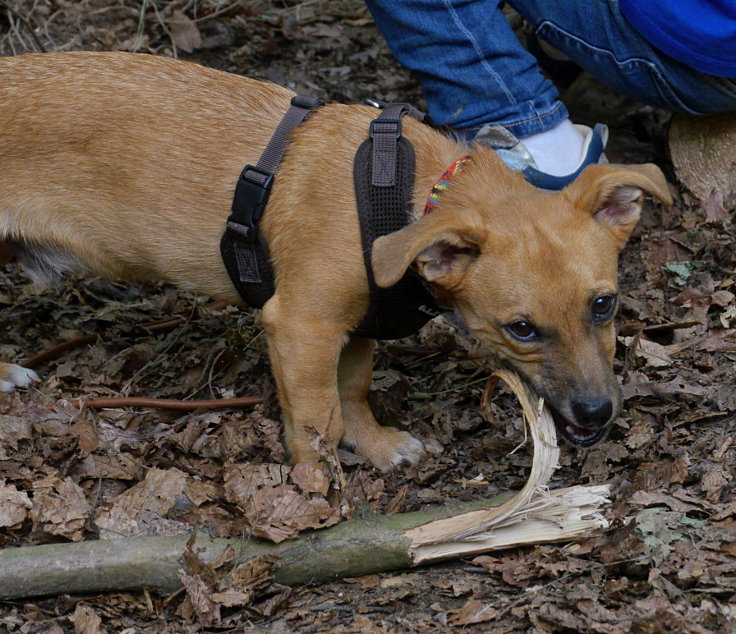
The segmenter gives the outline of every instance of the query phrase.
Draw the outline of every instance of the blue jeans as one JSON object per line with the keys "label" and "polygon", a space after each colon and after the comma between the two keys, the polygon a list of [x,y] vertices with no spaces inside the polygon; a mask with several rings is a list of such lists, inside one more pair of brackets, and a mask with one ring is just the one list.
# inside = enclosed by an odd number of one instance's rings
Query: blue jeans
{"label": "blue jeans", "polygon": [[[435,123],[464,131],[470,136],[487,123],[500,123],[520,138],[550,129],[569,116],[554,85],[542,75],[535,58],[522,47],[495,0],[365,0],[398,62],[417,72],[423,87],[430,114]],[[538,37],[548,42],[594,76],[623,94],[653,106],[696,114],[736,110],[736,81],[708,76],[677,61],[654,48],[627,22],[615,0],[507,0],[529,22]]]}

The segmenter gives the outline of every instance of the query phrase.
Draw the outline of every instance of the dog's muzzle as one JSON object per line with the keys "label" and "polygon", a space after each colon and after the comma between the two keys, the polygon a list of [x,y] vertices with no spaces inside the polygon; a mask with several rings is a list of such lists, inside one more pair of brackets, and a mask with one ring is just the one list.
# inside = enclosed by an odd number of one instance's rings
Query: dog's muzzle
{"label": "dog's muzzle", "polygon": [[571,407],[576,421],[571,420],[560,413],[554,408],[549,407],[559,433],[571,445],[585,448],[597,445],[607,437],[613,419],[614,409],[612,401],[606,398],[580,398],[573,401]]}

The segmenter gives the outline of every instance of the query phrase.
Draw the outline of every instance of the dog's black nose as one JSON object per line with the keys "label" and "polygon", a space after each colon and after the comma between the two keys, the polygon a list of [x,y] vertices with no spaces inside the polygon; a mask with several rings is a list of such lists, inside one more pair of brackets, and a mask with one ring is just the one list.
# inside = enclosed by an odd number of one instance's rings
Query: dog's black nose
{"label": "dog's black nose", "polygon": [[579,425],[588,427],[595,426],[602,427],[608,422],[613,413],[613,405],[611,400],[606,398],[592,397],[581,397],[573,401],[572,408],[576,421]]}

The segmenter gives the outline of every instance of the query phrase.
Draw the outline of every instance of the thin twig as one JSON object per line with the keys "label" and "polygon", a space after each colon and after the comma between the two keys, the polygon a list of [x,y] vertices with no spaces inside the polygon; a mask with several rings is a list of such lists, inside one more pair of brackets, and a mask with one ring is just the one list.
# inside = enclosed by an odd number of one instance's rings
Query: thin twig
{"label": "thin twig", "polygon": [[5,2],[3,2],[3,6],[7,11],[15,16],[27,30],[31,36],[37,46],[41,52],[47,52],[46,49],[40,40],[36,35],[32,27],[25,16],[22,15],[16,11]]}
{"label": "thin twig", "polygon": [[[66,351],[97,341],[100,335],[96,334],[90,334],[69,340],[40,353],[21,363],[23,367],[32,369],[47,362],[56,358]],[[172,329],[187,322],[187,320],[181,316],[163,319],[149,322],[139,327],[148,332],[155,332]]]}
{"label": "thin twig", "polygon": [[105,408],[136,407],[183,410],[206,409],[215,409],[237,407],[245,407],[258,405],[264,403],[264,398],[256,396],[224,399],[200,400],[192,400],[188,401],[182,400],[149,398],[141,397],[117,397],[90,399],[80,398],[67,400],[73,405],[81,409],[86,408],[100,409]]}
{"label": "thin twig", "polygon": [[223,14],[237,7],[241,4],[241,0],[236,0],[236,1],[224,7],[214,11],[214,12],[200,17],[196,17],[192,20],[195,22],[200,22],[218,17]]}
{"label": "thin twig", "polygon": [[435,396],[464,391],[466,388],[486,381],[488,377],[484,377],[470,381],[462,385],[444,390],[433,392],[415,392],[408,395],[406,399],[413,400],[425,400]]}
{"label": "thin twig", "polygon": [[186,318],[181,315],[170,318],[166,318],[142,324],[140,327],[146,331],[153,332],[172,329],[187,322]]}
{"label": "thin twig", "polygon": [[51,360],[56,358],[66,351],[71,350],[96,341],[99,335],[95,334],[89,334],[73,339],[67,341],[40,353],[21,363],[22,366],[31,369],[35,368]]}
{"label": "thin twig", "polygon": [[159,24],[169,39],[171,43],[172,47],[172,54],[174,59],[178,59],[178,52],[176,44],[174,39],[172,36],[170,31],[167,26],[165,21],[162,17],[155,2],[151,5],[154,11],[157,21],[158,19]]}

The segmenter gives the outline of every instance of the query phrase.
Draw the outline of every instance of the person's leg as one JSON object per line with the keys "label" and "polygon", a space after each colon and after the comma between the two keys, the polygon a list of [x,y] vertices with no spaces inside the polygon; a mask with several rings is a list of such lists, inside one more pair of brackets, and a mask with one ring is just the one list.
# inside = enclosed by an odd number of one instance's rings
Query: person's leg
{"label": "person's leg", "polygon": [[[522,47],[498,5],[497,0],[365,0],[379,28],[397,59],[405,66],[417,72],[423,87],[430,114],[435,123],[453,128],[462,136],[493,147],[511,168],[522,171],[530,182],[545,188],[561,188],[587,164],[601,159],[604,142],[599,132],[573,125],[554,85],[543,76],[535,58]],[[518,139],[530,142],[527,148]]]}
{"label": "person's leg", "polygon": [[508,0],[510,5],[530,23],[536,36],[552,45],[598,79],[625,95],[653,106],[696,114],[736,110],[736,86],[732,80],[712,78],[675,60],[656,49],[632,27],[621,12],[617,0],[587,0],[583,2],[571,2],[567,0]]}
{"label": "person's leg", "polygon": [[492,122],[502,125],[519,138],[551,129],[566,119],[568,115],[554,85],[542,75],[534,57],[521,46],[495,0],[365,0],[379,28],[399,63],[417,72],[423,87],[430,115],[437,125],[448,126],[471,136],[482,126]]}

